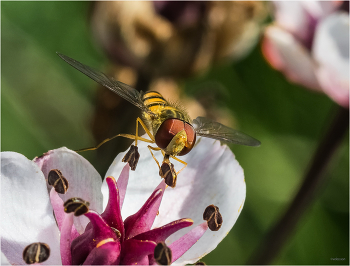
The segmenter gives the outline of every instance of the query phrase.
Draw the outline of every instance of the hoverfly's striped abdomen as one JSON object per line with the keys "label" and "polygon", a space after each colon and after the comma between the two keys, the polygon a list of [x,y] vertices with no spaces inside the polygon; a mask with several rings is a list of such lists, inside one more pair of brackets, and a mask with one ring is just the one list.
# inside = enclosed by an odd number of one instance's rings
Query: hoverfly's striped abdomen
{"label": "hoverfly's striped abdomen", "polygon": [[188,115],[182,110],[180,111],[177,107],[165,100],[161,94],[157,92],[153,91],[149,91],[151,92],[146,92],[143,96],[143,102],[144,104],[149,110],[157,115],[159,119],[163,121],[170,118],[175,118],[188,122],[190,122]]}
{"label": "hoverfly's striped abdomen", "polygon": [[143,95],[143,99],[142,99],[145,106],[153,112],[156,111],[159,106],[167,106],[169,105],[167,101],[164,99],[160,93],[152,91],[148,92],[147,92]]}

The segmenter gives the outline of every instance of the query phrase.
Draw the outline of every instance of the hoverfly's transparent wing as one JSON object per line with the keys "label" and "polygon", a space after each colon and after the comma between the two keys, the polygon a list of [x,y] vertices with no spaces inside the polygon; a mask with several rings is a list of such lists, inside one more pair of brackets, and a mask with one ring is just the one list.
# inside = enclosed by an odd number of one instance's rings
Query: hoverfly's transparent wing
{"label": "hoverfly's transparent wing", "polygon": [[193,120],[193,125],[197,134],[202,136],[219,140],[225,142],[249,146],[260,146],[261,142],[241,132],[225,126],[220,123],[213,121],[203,117],[198,117]]}
{"label": "hoverfly's transparent wing", "polygon": [[100,84],[114,92],[126,100],[130,102],[142,110],[150,115],[154,116],[155,114],[148,109],[143,103],[142,98],[142,91],[140,92],[128,85],[121,82],[117,81],[112,78],[108,77],[104,74],[88,66],[83,64],[78,61],[59,53],[57,53],[63,60],[75,68],[95,81]]}

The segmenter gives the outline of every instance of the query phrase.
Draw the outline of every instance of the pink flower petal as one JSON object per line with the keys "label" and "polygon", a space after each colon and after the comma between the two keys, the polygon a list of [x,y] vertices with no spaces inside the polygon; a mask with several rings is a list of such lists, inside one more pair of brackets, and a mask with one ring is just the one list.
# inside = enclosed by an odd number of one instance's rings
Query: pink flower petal
{"label": "pink flower petal", "polygon": [[317,28],[313,48],[313,54],[315,59],[319,66],[319,67],[316,73],[319,81],[325,93],[339,104],[345,107],[349,107],[349,14],[342,12],[338,12],[329,16],[320,23]]}
{"label": "pink flower petal", "polygon": [[265,31],[262,47],[262,51],[268,62],[275,68],[283,73],[291,81],[315,90],[320,90],[319,84],[314,72],[315,66],[309,53],[290,33],[276,26],[268,26]]}
{"label": "pink flower petal", "polygon": [[276,24],[287,31],[295,37],[300,41],[304,43],[305,42],[307,43],[310,38],[312,38],[313,30],[313,22],[309,14],[305,9],[301,1],[273,1],[274,7],[274,13]]}
{"label": "pink flower petal", "polygon": [[1,221],[0,225],[1,231],[1,250],[11,264],[24,264],[22,257],[23,250],[26,246],[35,242],[43,242],[49,245],[51,250],[51,255],[48,260],[42,263],[48,265],[57,264],[61,264],[61,259],[59,253],[59,232],[53,214],[53,210],[51,206],[44,176],[36,164],[29,160],[24,156],[20,154],[12,152],[1,152]]}
{"label": "pink flower petal", "polygon": [[317,69],[316,73],[324,92],[332,99],[340,105],[346,108],[350,107],[349,106],[349,83],[340,79],[339,78],[338,72],[334,72],[334,69],[330,69],[325,66],[323,68],[322,66]]}
{"label": "pink flower petal", "polygon": [[315,18],[318,20],[323,18],[327,16],[338,9],[341,5],[343,1],[301,1],[301,4],[305,10]]}
{"label": "pink flower petal", "polygon": [[[34,159],[34,162],[40,167],[46,179],[50,170],[55,169],[59,169],[62,173],[64,177],[68,180],[69,186],[67,193],[60,196],[64,202],[70,198],[77,197],[82,198],[90,203],[90,209],[94,210],[101,214],[102,210],[102,195],[101,190],[102,180],[100,176],[93,166],[84,158],[75,152],[64,147],[59,149],[53,150],[48,152],[41,157]],[[79,233],[83,233],[86,225],[90,221],[85,217],[74,217],[74,224]]]}

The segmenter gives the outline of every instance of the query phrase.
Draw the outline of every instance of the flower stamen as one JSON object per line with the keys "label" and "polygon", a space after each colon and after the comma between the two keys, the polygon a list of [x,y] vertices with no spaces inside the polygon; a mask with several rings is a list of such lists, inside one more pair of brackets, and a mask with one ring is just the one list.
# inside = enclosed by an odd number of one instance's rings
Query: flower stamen
{"label": "flower stamen", "polygon": [[48,184],[54,187],[56,192],[61,193],[59,194],[64,194],[67,192],[68,188],[68,183],[67,179],[63,176],[60,170],[56,169],[53,169],[49,172],[48,177]]}
{"label": "flower stamen", "polygon": [[160,265],[170,265],[172,261],[172,254],[171,249],[163,242],[159,242],[161,243],[158,243],[154,250],[154,258],[157,264],[158,263]]}
{"label": "flower stamen", "polygon": [[205,210],[203,214],[203,219],[206,220],[207,220],[208,226],[211,231],[218,231],[220,228],[223,222],[223,220],[218,207],[214,205],[209,205]]}
{"label": "flower stamen", "polygon": [[82,200],[84,199],[78,198],[71,198],[64,203],[64,210],[67,214],[68,213],[74,212],[74,216],[79,216],[84,214],[88,212],[89,210],[89,202]]}
{"label": "flower stamen", "polygon": [[48,245],[44,243],[38,242],[28,245],[24,250],[23,253],[23,260],[28,264],[40,263],[45,261],[49,258],[50,254],[50,249]]}
{"label": "flower stamen", "polygon": [[164,178],[166,184],[169,186],[174,188],[176,185],[177,175],[175,171],[174,166],[170,161],[169,159],[169,155],[165,155],[164,158],[163,162],[160,169],[159,174],[162,178]]}
{"label": "flower stamen", "polygon": [[133,145],[132,144],[129,150],[125,155],[122,160],[122,162],[126,162],[129,163],[131,170],[135,170],[139,159],[140,157],[140,155],[138,151],[138,147]]}

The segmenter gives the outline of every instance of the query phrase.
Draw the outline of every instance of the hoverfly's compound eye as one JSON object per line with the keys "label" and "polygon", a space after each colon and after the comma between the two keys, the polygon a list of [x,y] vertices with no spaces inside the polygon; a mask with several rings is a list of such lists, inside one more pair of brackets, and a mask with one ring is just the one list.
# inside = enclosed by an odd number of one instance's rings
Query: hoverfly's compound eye
{"label": "hoverfly's compound eye", "polygon": [[184,155],[188,153],[193,147],[195,143],[196,139],[196,134],[194,128],[189,124],[184,121],[175,118],[171,118],[164,121],[159,128],[155,136],[155,141],[158,147],[162,149],[166,149],[166,148],[176,134],[183,130],[185,130],[187,137],[187,141],[184,148],[182,150],[178,155]]}

